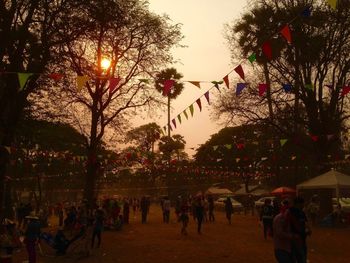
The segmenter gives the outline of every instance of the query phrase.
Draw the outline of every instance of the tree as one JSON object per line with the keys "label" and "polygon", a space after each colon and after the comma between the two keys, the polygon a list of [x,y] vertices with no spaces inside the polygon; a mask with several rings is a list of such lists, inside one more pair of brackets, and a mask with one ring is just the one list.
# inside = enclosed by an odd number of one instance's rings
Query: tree
{"label": "tree", "polygon": [[162,151],[165,160],[171,160],[174,154],[176,156],[178,161],[180,160],[180,156],[184,155],[180,153],[184,150],[186,143],[183,137],[184,136],[178,135],[180,134],[176,134],[170,137],[166,136],[163,136],[160,140],[159,145],[159,149],[161,153]]}
{"label": "tree", "polygon": [[179,82],[183,76],[182,74],[178,73],[176,69],[174,68],[168,68],[163,70],[156,75],[155,88],[161,93],[165,92],[164,91],[164,85],[165,81],[170,80],[174,80],[175,82],[173,86],[166,96],[167,96],[168,100],[167,106],[168,108],[168,124],[167,122],[168,137],[172,136],[171,135],[170,113],[171,99],[176,99],[181,93],[183,89],[184,88],[183,83]]}
{"label": "tree", "polygon": [[[227,37],[231,46],[232,55],[236,56],[238,49],[245,58],[256,52],[258,66],[254,68],[255,77],[249,88],[238,98],[225,94],[216,108],[216,112],[227,116],[231,120],[244,120],[252,123],[261,122],[272,127],[278,131],[278,135],[292,139],[308,134],[318,137],[309,153],[315,156],[315,164],[324,163],[328,154],[336,148],[340,151],[341,145],[340,140],[329,140],[329,134],[341,139],[341,132],[345,131],[346,126],[345,122],[349,117],[348,99],[344,95],[342,87],[347,86],[349,80],[350,60],[347,54],[350,47],[349,39],[350,35],[350,3],[346,1],[338,1],[338,10],[332,10],[325,2],[311,1],[291,1],[261,0],[254,3],[238,22],[227,26]],[[275,37],[288,22],[292,32],[292,44],[287,44],[283,37]],[[271,88],[263,98],[257,96],[256,87],[259,82],[267,82]],[[273,53],[272,60],[267,60],[261,50],[262,45],[266,40],[270,41]],[[293,88],[289,94],[279,87],[287,83],[292,84]],[[312,13],[311,17],[305,17],[301,15],[306,7],[311,7]],[[293,122],[292,128],[285,126],[286,122]],[[288,111],[293,114],[279,114]],[[268,40],[267,36],[275,36]]]}
{"label": "tree", "polygon": [[[109,0],[105,1],[89,1],[85,18],[87,24],[92,25],[75,42],[64,46],[61,51],[61,55],[66,59],[67,71],[73,75],[78,74],[78,80],[83,81],[77,86],[71,83],[64,83],[63,90],[53,98],[64,99],[58,110],[62,113],[66,113],[64,121],[71,122],[75,127],[79,127],[86,140],[86,149],[88,158],[86,182],[84,189],[84,197],[91,202],[96,195],[95,188],[99,163],[96,157],[101,147],[105,134],[124,131],[128,124],[128,120],[137,113],[138,108],[152,107],[158,105],[159,100],[154,89],[147,85],[147,79],[152,78],[161,66],[171,62],[172,58],[169,54],[170,48],[178,43],[181,39],[179,25],[171,25],[167,16],[160,16],[150,12],[146,1],[134,0],[120,1]],[[112,63],[103,69],[102,62],[105,57]]]}
{"label": "tree", "polygon": [[156,141],[160,138],[161,129],[158,124],[154,123],[150,123],[148,124],[142,125],[127,132],[126,137],[126,142],[128,142],[135,143],[138,148],[148,152],[154,153],[154,145]]}
{"label": "tree", "polygon": [[[40,83],[37,81],[41,74],[46,73],[53,61],[60,63],[60,57],[57,51],[59,46],[63,43],[72,41],[82,33],[86,29],[86,24],[81,24],[77,27],[83,15],[85,14],[82,1],[75,1],[71,0],[63,1],[52,1],[36,0],[34,1],[23,0],[19,1],[1,1],[0,6],[0,69],[2,73],[0,77],[0,153],[0,214],[3,215],[1,212],[3,201],[3,192],[4,180],[9,157],[7,152],[4,147],[12,144],[15,130],[27,101],[28,96],[38,90]],[[22,76],[23,83],[18,84],[16,72],[35,73],[24,83],[25,80],[29,75]]]}

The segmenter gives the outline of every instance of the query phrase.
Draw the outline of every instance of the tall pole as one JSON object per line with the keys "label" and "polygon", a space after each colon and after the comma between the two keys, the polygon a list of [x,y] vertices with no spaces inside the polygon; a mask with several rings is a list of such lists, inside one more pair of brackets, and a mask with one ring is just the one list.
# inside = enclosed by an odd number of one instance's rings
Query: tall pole
{"label": "tall pole", "polygon": [[168,137],[170,138],[171,135],[170,130],[170,93],[169,91],[168,98],[168,128],[167,126],[168,130]]}

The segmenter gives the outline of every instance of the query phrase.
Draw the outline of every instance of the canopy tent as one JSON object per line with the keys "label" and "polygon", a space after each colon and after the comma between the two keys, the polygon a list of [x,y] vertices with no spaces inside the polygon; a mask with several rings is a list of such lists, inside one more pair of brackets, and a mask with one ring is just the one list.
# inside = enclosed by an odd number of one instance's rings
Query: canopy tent
{"label": "canopy tent", "polygon": [[296,194],[296,190],[288,187],[279,187],[275,189],[270,193],[273,195],[294,195]]}
{"label": "canopy tent", "polygon": [[206,194],[219,195],[229,195],[234,193],[230,190],[226,188],[220,188],[214,187],[210,187],[206,192]]}
{"label": "canopy tent", "polygon": [[334,189],[336,194],[336,198],[339,199],[340,195],[340,189],[350,189],[350,176],[344,174],[336,171],[335,170],[331,170],[321,175],[306,181],[302,183],[297,185],[297,193],[301,190],[312,189]]}
{"label": "canopy tent", "polygon": [[244,184],[241,184],[239,189],[234,192],[234,195],[251,195],[258,196],[265,195],[269,193],[270,192],[265,189],[261,188],[260,185],[249,185],[248,187],[248,191],[247,193],[246,188]]}

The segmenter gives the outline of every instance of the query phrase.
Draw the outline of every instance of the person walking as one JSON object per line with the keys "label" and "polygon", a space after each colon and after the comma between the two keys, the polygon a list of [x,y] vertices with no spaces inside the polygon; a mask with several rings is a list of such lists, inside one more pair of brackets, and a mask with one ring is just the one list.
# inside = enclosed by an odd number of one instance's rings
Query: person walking
{"label": "person walking", "polygon": [[164,222],[168,224],[170,220],[170,213],[171,203],[168,197],[165,197],[163,201],[163,206],[162,204],[163,212]]}
{"label": "person walking", "polygon": [[209,220],[210,222],[214,222],[215,221],[214,210],[214,200],[212,195],[209,195],[208,198],[208,204]]}
{"label": "person walking", "polygon": [[190,207],[189,208],[188,201],[184,198],[183,198],[180,209],[179,220],[180,221],[182,222],[181,234],[183,235],[187,235],[187,228],[189,220],[189,215],[188,215]]}
{"label": "person walking", "polygon": [[33,213],[32,213],[24,218],[29,221],[26,222],[28,222],[26,227],[24,243],[26,244],[26,247],[28,255],[28,263],[36,263],[36,251],[35,247],[39,240],[40,236],[40,231],[41,233],[40,226],[39,217],[38,217]]}
{"label": "person walking", "polygon": [[141,199],[140,205],[142,217],[142,224],[145,224],[147,220],[147,214],[149,209],[148,202],[145,196],[144,195]]}
{"label": "person walking", "polygon": [[197,222],[197,233],[200,234],[201,234],[201,229],[203,221],[203,220],[205,217],[205,209],[204,205],[203,200],[199,195],[196,200],[195,206],[195,210]]}
{"label": "person walking", "polygon": [[231,217],[233,212],[233,208],[232,203],[230,197],[226,197],[228,198],[225,201],[225,207],[226,217],[230,225],[231,225]]}
{"label": "person walking", "polygon": [[274,236],[273,234],[274,247],[274,251],[275,257],[278,263],[294,263],[291,252],[291,244],[292,240],[298,239],[298,236],[292,233],[289,222],[287,218],[287,211],[280,210],[282,211],[273,219],[273,228]]}
{"label": "person walking", "polygon": [[264,239],[266,240],[267,238],[267,234],[271,234],[269,235],[273,236],[273,216],[274,210],[272,205],[271,204],[271,199],[265,199],[265,203],[263,207],[262,208],[260,216],[260,222],[262,222],[263,226]]}
{"label": "person walking", "polygon": [[101,243],[101,235],[103,230],[104,222],[105,219],[104,212],[102,209],[98,208],[95,212],[95,217],[94,221],[92,239],[91,244],[91,248],[94,248],[94,243],[96,236],[98,240],[98,248],[100,247]]}

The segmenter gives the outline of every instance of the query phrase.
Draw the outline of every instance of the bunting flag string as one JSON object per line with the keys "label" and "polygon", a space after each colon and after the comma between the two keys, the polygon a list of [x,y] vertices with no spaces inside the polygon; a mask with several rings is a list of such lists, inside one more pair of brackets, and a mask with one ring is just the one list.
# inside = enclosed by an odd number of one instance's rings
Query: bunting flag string
{"label": "bunting flag string", "polygon": [[227,87],[228,89],[229,87],[229,75],[226,75],[223,79],[225,83],[225,84]]}
{"label": "bunting flag string", "polygon": [[176,128],[176,119],[172,119],[172,122],[175,128]]}
{"label": "bunting flag string", "polygon": [[79,91],[83,90],[82,89],[88,81],[89,79],[89,77],[84,75],[85,76],[80,76],[78,75],[76,80],[77,82],[77,90]]}
{"label": "bunting flag string", "polygon": [[200,110],[200,113],[202,111],[202,107],[200,98],[199,97],[196,101],[197,104]]}
{"label": "bunting flag string", "polygon": [[186,109],[183,111],[183,113],[185,116],[188,121],[188,117]]}
{"label": "bunting flag string", "polygon": [[192,103],[189,107],[192,118],[194,113],[194,108]]}
{"label": "bunting flag string", "polygon": [[20,87],[19,91],[23,90],[28,80],[33,74],[34,73],[18,73],[18,78]]}
{"label": "bunting flag string", "polygon": [[235,69],[234,67],[235,72],[244,80],[245,80],[245,77],[243,69],[241,65],[238,65]]}
{"label": "bunting flag string", "polygon": [[292,91],[292,85],[290,84],[283,84],[283,88],[286,93],[288,93]]}
{"label": "bunting flag string", "polygon": [[200,89],[201,88],[200,83],[200,81],[187,81]]}
{"label": "bunting flag string", "polygon": [[342,89],[341,97],[342,96],[343,96],[347,95],[350,91],[350,86],[344,86]]}
{"label": "bunting flag string", "polygon": [[182,123],[181,114],[180,114],[177,116],[180,124]]}
{"label": "bunting flag string", "polygon": [[272,60],[272,50],[271,46],[270,41],[265,41],[262,46],[262,50],[264,54],[268,60]]}
{"label": "bunting flag string", "polygon": [[204,94],[207,101],[210,106],[210,104],[209,91],[208,91]]}
{"label": "bunting flag string", "polygon": [[241,94],[242,90],[246,87],[247,83],[237,83],[236,94],[237,96]]}
{"label": "bunting flag string", "polygon": [[248,57],[249,62],[252,63],[255,61],[256,61],[256,54],[254,53],[252,54]]}
{"label": "bunting flag string", "polygon": [[292,43],[292,39],[290,29],[288,25],[285,25],[281,30],[280,32],[285,39],[286,39],[289,44],[290,44]]}
{"label": "bunting flag string", "polygon": [[268,88],[268,84],[264,84],[266,83],[262,84],[259,84],[258,89],[259,87],[259,95],[260,97],[264,95]]}
{"label": "bunting flag string", "polygon": [[117,77],[117,78],[112,77],[114,78],[110,78],[109,81],[109,92],[112,93],[113,93],[114,89],[115,90],[121,79],[122,78]]}

